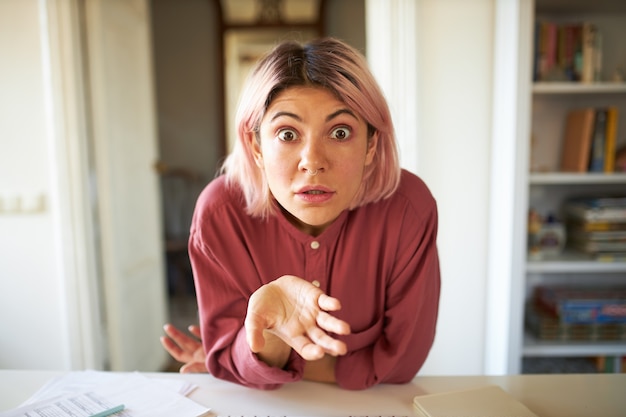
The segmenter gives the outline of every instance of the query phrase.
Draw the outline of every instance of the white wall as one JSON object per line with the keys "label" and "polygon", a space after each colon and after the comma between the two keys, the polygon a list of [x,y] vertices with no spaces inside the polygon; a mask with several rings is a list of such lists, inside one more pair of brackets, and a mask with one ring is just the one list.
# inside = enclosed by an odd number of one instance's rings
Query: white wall
{"label": "white wall", "polygon": [[403,166],[421,176],[429,186],[437,201],[439,210],[439,231],[438,244],[441,267],[442,289],[436,339],[432,351],[420,373],[424,375],[447,375],[482,374],[484,369],[486,281],[490,149],[492,68],[494,2],[490,0],[390,0],[367,0],[368,59],[388,98],[396,127]]}
{"label": "white wall", "polygon": [[[50,196],[52,192],[49,133],[47,124],[45,78],[46,71],[42,57],[42,30],[39,20],[39,3],[35,0],[2,0],[0,4],[0,54],[3,63],[0,67],[0,199],[0,312],[0,368],[24,368],[57,369],[69,366],[66,332],[62,304],[64,289],[56,260],[57,235],[53,222],[53,214],[50,208]],[[23,206],[18,212],[20,202]]]}
{"label": "white wall", "polygon": [[[86,85],[79,28],[81,2],[61,0],[2,0],[0,4],[0,50],[3,64],[0,68],[0,222],[0,368],[45,369],[103,369],[110,351],[142,352],[136,355],[127,354],[111,364],[119,370],[154,370],[164,362],[165,353],[157,341],[165,321],[163,287],[161,233],[158,222],[156,175],[152,167],[156,155],[152,101],[146,1],[104,0],[85,3],[90,43],[90,102],[84,92]],[[123,330],[113,319],[119,318],[139,340],[119,337]],[[90,129],[94,139],[93,161],[89,159]],[[104,74],[102,62],[119,62]],[[114,33],[105,33],[103,22],[115,27]],[[102,86],[98,81],[115,79],[115,85]],[[108,150],[119,143],[117,155],[109,155]],[[101,271],[97,265],[96,246],[100,249]],[[101,277],[107,293],[98,292]],[[103,229],[97,231],[96,211]],[[115,197],[128,190],[116,205]],[[113,296],[123,292],[120,302]],[[138,247],[136,240],[148,239]],[[124,52],[134,58],[124,60]]]}
{"label": "white wall", "polygon": [[439,227],[439,248],[441,260],[442,288],[438,333],[434,348],[422,373],[453,374],[483,374],[483,362],[486,290],[490,149],[493,30],[493,0],[422,0],[418,11],[419,71],[419,142],[418,171],[430,186],[438,202],[440,218]]}

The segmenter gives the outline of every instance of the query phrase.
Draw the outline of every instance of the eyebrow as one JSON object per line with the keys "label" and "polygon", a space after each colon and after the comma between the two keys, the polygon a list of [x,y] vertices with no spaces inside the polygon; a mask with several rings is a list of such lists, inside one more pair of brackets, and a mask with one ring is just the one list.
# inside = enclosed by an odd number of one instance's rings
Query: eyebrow
{"label": "eyebrow", "polygon": [[[358,119],[354,112],[346,108],[342,108],[332,113],[326,117],[326,122],[330,121],[336,117],[342,114],[347,114],[353,117],[358,120]],[[294,113],[284,111],[280,111],[272,116],[271,121],[273,121],[278,118],[283,116],[292,118],[298,121],[302,121],[301,117]]]}
{"label": "eyebrow", "polygon": [[330,121],[334,118],[342,114],[347,114],[358,120],[357,116],[350,110],[346,108],[344,108],[336,111],[328,116],[327,115],[326,122]]}

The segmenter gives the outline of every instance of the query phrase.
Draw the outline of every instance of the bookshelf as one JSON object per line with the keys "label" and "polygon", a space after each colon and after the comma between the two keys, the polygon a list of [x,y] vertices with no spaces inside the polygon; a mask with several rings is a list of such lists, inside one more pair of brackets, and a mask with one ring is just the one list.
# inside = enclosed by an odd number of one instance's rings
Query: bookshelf
{"label": "bookshelf", "polygon": [[[517,216],[516,221],[524,225],[517,234],[519,256],[522,260],[522,271],[512,279],[522,281],[513,287],[522,289],[522,294],[513,295],[523,299],[513,303],[513,329],[519,336],[512,336],[511,354],[513,358],[511,373],[524,372],[522,360],[536,358],[576,358],[605,356],[615,359],[615,363],[621,363],[620,357],[626,357],[626,339],[606,341],[564,340],[548,340],[539,338],[525,326],[527,303],[538,285],[572,285],[626,286],[626,261],[622,258],[595,260],[598,258],[568,249],[554,255],[530,256],[528,252],[528,211],[532,209],[545,217],[552,215],[562,222],[565,217],[562,210],[563,202],[575,196],[601,196],[619,194],[626,195],[626,172],[576,173],[559,171],[567,115],[570,110],[585,107],[599,108],[613,106],[618,109],[617,148],[626,146],[626,49],[622,41],[626,38],[626,2],[619,0],[586,1],[582,0],[536,0],[520,2],[522,13],[520,32],[522,46],[519,53],[521,64],[528,63],[528,71],[520,71],[521,94],[528,94],[528,107],[518,110],[518,122],[528,124],[529,137],[518,136],[518,141],[522,141],[528,156],[527,168],[519,176],[521,200],[527,211]],[[546,21],[562,26],[583,22],[595,24],[601,36],[601,63],[595,80],[590,82],[564,81],[557,76],[550,80],[540,79],[535,69],[536,56],[535,49],[536,23]],[[614,371],[624,371],[617,365]]]}

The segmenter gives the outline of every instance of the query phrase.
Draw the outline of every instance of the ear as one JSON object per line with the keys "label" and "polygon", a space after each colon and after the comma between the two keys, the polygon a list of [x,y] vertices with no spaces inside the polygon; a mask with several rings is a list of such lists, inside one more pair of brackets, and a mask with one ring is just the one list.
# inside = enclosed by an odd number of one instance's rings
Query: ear
{"label": "ear", "polygon": [[256,164],[259,168],[263,168],[263,158],[260,145],[257,140],[257,136],[256,132],[253,131],[245,133],[244,142],[245,140],[246,145],[252,154],[254,158]]}
{"label": "ear", "polygon": [[379,138],[379,133],[377,130],[372,136],[372,137],[368,139],[367,149],[365,161],[365,166],[367,166],[371,164],[373,160],[376,153],[378,140]]}

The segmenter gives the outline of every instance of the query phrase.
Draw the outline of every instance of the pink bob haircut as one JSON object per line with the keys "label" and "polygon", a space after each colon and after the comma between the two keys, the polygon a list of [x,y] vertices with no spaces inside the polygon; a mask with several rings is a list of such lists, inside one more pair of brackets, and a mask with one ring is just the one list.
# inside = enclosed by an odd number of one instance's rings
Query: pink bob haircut
{"label": "pink bob haircut", "polygon": [[372,163],[366,166],[361,186],[348,209],[352,209],[389,197],[398,188],[401,172],[394,130],[388,105],[362,54],[352,47],[336,39],[325,38],[303,44],[293,41],[286,41],[279,44],[259,61],[248,77],[242,91],[236,115],[237,139],[232,152],[225,160],[221,169],[229,185],[238,185],[244,194],[247,212],[252,216],[264,218],[275,212],[275,204],[263,172],[256,164],[252,151],[245,136],[253,133],[259,141],[258,130],[263,116],[275,97],[288,88],[298,86],[324,88],[332,93],[368,123],[368,138],[378,135],[377,147]]}

